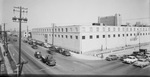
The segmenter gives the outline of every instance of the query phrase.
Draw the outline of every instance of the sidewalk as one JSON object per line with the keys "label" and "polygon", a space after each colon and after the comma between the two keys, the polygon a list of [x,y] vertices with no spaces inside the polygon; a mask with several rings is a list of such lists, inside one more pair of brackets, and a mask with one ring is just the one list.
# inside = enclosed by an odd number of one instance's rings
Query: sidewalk
{"label": "sidewalk", "polygon": [[[13,74],[13,70],[12,69],[9,61],[7,57],[8,56],[2,56],[4,57],[5,67],[6,65],[7,74]],[[5,51],[3,47],[3,44],[1,42],[0,45],[2,53],[6,52]]]}
{"label": "sidewalk", "polygon": [[101,58],[93,56],[82,54],[78,54],[71,52],[70,52],[72,56],[78,58],[78,59],[91,60],[103,60],[103,58]]}
{"label": "sidewalk", "polygon": [[[139,47],[139,46],[137,43],[136,45],[132,45],[125,47],[119,47],[105,50],[101,51],[94,51],[86,52],[82,54],[78,54],[71,52],[72,56],[73,56],[80,59],[91,60],[104,60],[108,55],[112,54],[116,54],[120,56],[124,54],[130,54],[134,51],[138,51]],[[140,47],[143,48],[149,45],[150,45],[150,43],[144,43],[143,45],[142,43]],[[103,58],[101,58],[102,56],[103,54]]]}

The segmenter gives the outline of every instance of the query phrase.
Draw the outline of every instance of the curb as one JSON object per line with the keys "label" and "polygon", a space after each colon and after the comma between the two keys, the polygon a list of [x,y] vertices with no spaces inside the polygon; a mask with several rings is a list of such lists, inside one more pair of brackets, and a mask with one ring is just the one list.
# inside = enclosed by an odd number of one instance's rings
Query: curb
{"label": "curb", "polygon": [[73,57],[75,57],[79,59],[90,60],[104,60],[102,58],[91,56],[90,55],[78,54],[71,52],[70,52]]}

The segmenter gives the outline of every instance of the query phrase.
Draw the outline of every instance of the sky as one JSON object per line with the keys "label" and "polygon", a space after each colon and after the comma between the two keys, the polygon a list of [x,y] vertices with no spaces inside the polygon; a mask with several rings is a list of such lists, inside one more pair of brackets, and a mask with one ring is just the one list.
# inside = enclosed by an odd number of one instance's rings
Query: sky
{"label": "sky", "polygon": [[30,30],[33,28],[45,27],[49,27],[53,26],[50,24],[55,23],[56,26],[65,25],[90,25],[94,22],[98,22],[98,16],[103,17],[108,16],[112,16],[116,14],[121,14],[122,18],[122,24],[126,24],[126,22],[128,22],[132,24],[136,24],[134,23],[140,21],[144,24],[149,24],[149,22],[148,18],[150,13],[149,12],[149,0],[4,0],[2,1],[0,0],[0,2],[2,2],[3,9],[1,9],[3,13],[2,12],[3,19],[2,23],[6,23],[6,28],[14,30],[14,29],[18,29],[19,25],[19,23],[13,22],[12,19],[13,16],[19,16],[19,13],[15,12],[14,14],[13,10],[14,8],[13,7],[21,6],[25,8],[28,8],[28,12],[27,14],[23,14],[23,17],[27,17],[28,18],[28,22],[26,23],[22,23],[22,30],[26,30],[28,25]]}

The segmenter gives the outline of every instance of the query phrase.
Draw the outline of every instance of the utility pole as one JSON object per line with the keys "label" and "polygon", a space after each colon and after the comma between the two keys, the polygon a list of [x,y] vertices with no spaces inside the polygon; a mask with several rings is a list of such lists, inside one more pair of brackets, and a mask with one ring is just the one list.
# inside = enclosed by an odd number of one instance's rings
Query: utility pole
{"label": "utility pole", "polygon": [[3,31],[4,37],[4,47],[5,45],[5,22],[4,25],[4,33]]}
{"label": "utility pole", "polygon": [[[27,23],[27,18],[23,18],[22,15],[22,13],[27,13],[28,11],[27,10],[29,9],[19,6],[21,7],[14,7],[13,11],[15,12],[19,12],[19,17],[17,18],[18,17],[14,17],[12,18],[13,22],[20,22],[19,23],[19,52],[18,65],[18,75],[16,76],[20,77],[21,76],[22,68],[23,65],[21,65],[25,63],[21,62],[21,23]],[[17,21],[17,20],[18,20],[19,21]],[[22,22],[23,21],[25,22]]]}
{"label": "utility pole", "polygon": [[28,26],[27,27],[27,41],[29,38]]}
{"label": "utility pole", "polygon": [[52,27],[53,25],[52,30],[52,46],[54,46],[54,28],[55,24],[53,22]]}

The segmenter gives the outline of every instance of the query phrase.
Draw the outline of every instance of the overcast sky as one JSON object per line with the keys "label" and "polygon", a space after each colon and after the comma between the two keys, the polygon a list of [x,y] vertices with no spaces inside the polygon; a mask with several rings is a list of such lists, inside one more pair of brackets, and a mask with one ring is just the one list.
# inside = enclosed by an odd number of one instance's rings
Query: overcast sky
{"label": "overcast sky", "polygon": [[[27,24],[28,25],[30,29],[38,27],[46,27],[51,26],[52,23],[56,23],[57,26],[61,25],[80,24],[86,24],[90,25],[94,22],[97,22],[98,20],[98,16],[102,16],[100,17],[106,16],[115,15],[116,13],[121,14],[123,24],[127,23],[125,22],[135,23],[135,21],[140,21],[143,23],[148,23],[149,11],[149,0],[4,0],[3,3],[3,22],[7,23],[6,28],[8,29],[12,28],[13,29],[18,29],[19,24],[17,23],[12,22],[12,17],[15,16],[19,16],[19,13],[15,12],[14,14],[13,11],[13,7],[16,6],[22,6],[26,8],[28,8],[28,14],[24,14],[22,15],[28,18],[28,23],[23,23],[22,25],[23,29],[26,29]],[[137,18],[141,18],[142,19],[137,19]],[[129,19],[133,19],[134,20],[129,20]]]}

